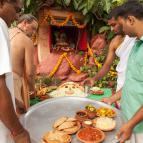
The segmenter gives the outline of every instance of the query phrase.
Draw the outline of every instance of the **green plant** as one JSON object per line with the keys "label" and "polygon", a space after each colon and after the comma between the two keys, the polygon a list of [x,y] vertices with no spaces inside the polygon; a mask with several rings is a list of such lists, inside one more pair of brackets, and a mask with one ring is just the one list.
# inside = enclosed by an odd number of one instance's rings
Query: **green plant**
{"label": "green plant", "polygon": [[58,85],[61,83],[61,80],[57,78],[52,77],[54,78],[47,77],[46,75],[42,75],[44,76],[41,76],[35,79],[35,83],[38,84],[42,85],[40,86],[45,86]]}
{"label": "green plant", "polygon": [[[116,77],[116,75],[112,75],[109,71],[106,76],[105,76],[101,79],[97,81],[95,81],[95,86],[102,87],[107,87],[114,88],[115,90],[116,86],[117,75]],[[87,66],[82,66],[80,69],[81,71],[88,74],[89,75],[87,76],[91,78],[95,76],[100,69],[97,68],[97,66],[93,66],[85,65]],[[103,52],[103,54],[97,57],[95,54],[94,57],[96,57],[97,61],[103,65],[107,54],[108,48],[106,48]],[[110,70],[115,72],[116,71],[116,67],[118,63],[119,59],[118,61],[118,58],[116,58],[113,63],[110,69]]]}
{"label": "green plant", "polygon": [[[83,22],[87,24],[88,31],[93,35],[99,31],[97,30],[103,26],[106,26],[107,17],[110,10],[111,9],[119,5],[120,5],[126,1],[126,0],[89,0],[52,0],[34,0],[36,1],[30,0],[24,0],[24,7],[23,12],[26,13],[31,13],[35,15],[38,10],[38,8],[44,4],[47,6],[51,6],[51,5],[55,7],[60,7],[58,8],[64,9],[63,8],[68,10],[81,12],[85,17]],[[54,4],[54,5],[51,4],[55,3]],[[139,0],[141,1],[143,0]]]}
{"label": "green plant", "polygon": [[23,0],[24,7],[22,11],[24,13],[30,13],[34,15],[36,15],[37,10],[41,3],[39,0],[33,0],[35,1],[31,0]]}

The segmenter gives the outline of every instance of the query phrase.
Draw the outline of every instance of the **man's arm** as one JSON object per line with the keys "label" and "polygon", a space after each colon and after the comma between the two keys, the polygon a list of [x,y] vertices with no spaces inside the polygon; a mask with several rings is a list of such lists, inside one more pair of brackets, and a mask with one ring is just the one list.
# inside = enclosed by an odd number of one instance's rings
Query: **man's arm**
{"label": "man's arm", "polygon": [[29,39],[27,39],[27,43],[25,49],[25,68],[26,74],[25,72],[28,83],[29,91],[34,91],[35,90],[34,87],[34,74],[35,76],[34,72],[34,68],[33,57],[34,47],[32,41]]}
{"label": "man's arm", "polygon": [[114,60],[116,55],[115,56],[115,51],[117,47],[121,44],[123,37],[121,36],[117,36],[113,38],[109,46],[109,48],[108,52],[107,57],[104,64],[100,70],[95,76],[96,77],[90,78],[89,78],[83,81],[82,84],[83,85],[87,84],[88,85],[93,86],[94,84],[94,80],[98,80],[100,79],[107,74],[110,69],[111,66]]}
{"label": "man's arm", "polygon": [[143,121],[143,113],[142,115],[143,111],[143,106],[141,106],[141,107],[136,113],[126,124],[122,126],[118,134],[117,135],[120,141],[120,143],[123,143],[131,137],[132,131],[135,126],[139,123]]}
{"label": "man's arm", "polygon": [[96,75],[94,78],[94,80],[99,80],[100,79],[108,73],[112,64],[114,60],[116,55],[115,56],[115,51],[117,48],[121,43],[121,38],[123,37],[119,36],[117,36],[113,38],[109,46],[109,48],[106,60],[105,61],[105,62],[100,70]]}
{"label": "man's arm", "polygon": [[11,96],[9,91],[6,85],[5,79],[5,75],[0,75],[0,119],[4,124],[11,132],[13,136],[13,138],[15,142],[16,143],[31,143],[30,140],[30,138],[28,132],[23,128],[18,119],[15,113],[14,108],[12,102]]}
{"label": "man's arm", "polygon": [[135,127],[139,122],[143,121],[143,113],[142,115],[143,111],[143,106],[141,106],[141,107],[138,111],[133,117],[130,121],[129,119],[129,124],[133,127]]}
{"label": "man's arm", "polygon": [[7,87],[6,88],[5,75],[0,75],[0,118],[5,125],[6,125],[9,130],[10,128],[10,131],[15,133],[17,134],[22,131],[24,130],[19,121],[15,113],[12,102],[11,96],[9,91]]}
{"label": "man's arm", "polygon": [[101,101],[107,103],[108,104],[112,104],[121,99],[122,91],[122,89],[120,89],[120,90],[115,93],[115,94],[110,97],[105,98],[101,99]]}

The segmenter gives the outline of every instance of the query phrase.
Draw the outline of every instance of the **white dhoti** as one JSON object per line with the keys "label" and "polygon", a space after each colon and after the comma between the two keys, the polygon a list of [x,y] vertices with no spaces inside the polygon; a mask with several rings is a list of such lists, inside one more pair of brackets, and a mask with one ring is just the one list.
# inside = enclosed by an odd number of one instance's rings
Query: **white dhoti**
{"label": "white dhoti", "polygon": [[0,120],[0,143],[14,143],[14,142],[11,136],[10,132]]}

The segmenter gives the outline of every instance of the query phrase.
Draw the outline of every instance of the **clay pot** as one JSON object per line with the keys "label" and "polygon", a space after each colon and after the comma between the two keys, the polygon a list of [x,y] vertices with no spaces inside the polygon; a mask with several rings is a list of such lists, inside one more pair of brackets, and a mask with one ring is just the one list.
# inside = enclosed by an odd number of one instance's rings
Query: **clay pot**
{"label": "clay pot", "polygon": [[87,128],[85,127],[91,127],[92,125],[92,121],[88,119],[89,120],[84,120],[82,123],[82,127],[83,127]]}
{"label": "clay pot", "polygon": [[75,118],[81,123],[85,120],[88,119],[88,115],[86,111],[84,110],[80,110],[76,112]]}
{"label": "clay pot", "polygon": [[86,109],[87,114],[89,119],[91,119],[95,118],[96,114],[96,112],[94,111],[90,111]]}
{"label": "clay pot", "polygon": [[88,128],[84,128],[80,129],[76,135],[77,139],[82,142],[85,143],[99,143],[103,142],[103,141],[105,138],[105,133],[99,129],[98,128],[86,127]]}

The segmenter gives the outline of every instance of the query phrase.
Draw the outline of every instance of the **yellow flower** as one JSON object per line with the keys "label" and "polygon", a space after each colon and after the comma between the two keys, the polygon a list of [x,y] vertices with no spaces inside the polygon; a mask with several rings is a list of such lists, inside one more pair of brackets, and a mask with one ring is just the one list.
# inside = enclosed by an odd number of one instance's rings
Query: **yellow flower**
{"label": "yellow flower", "polygon": [[71,62],[68,58],[67,55],[67,53],[63,53],[60,57],[56,65],[53,69],[49,75],[49,77],[51,77],[55,74],[59,67],[64,57],[65,57],[67,61],[72,69],[74,71],[78,74],[82,73],[81,72],[80,70],[76,69],[76,68]]}

